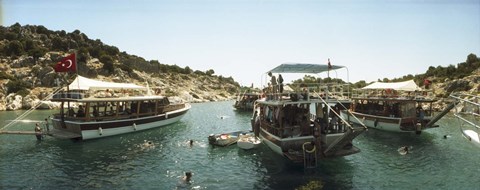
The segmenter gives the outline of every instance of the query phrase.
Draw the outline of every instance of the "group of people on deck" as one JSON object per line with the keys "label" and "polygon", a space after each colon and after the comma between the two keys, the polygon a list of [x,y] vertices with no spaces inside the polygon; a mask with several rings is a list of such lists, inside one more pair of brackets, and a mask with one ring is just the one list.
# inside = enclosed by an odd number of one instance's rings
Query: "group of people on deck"
{"label": "group of people on deck", "polygon": [[270,71],[267,75],[271,77],[269,84],[268,82],[268,87],[266,91],[267,94],[273,94],[274,97],[277,97],[278,95],[278,93],[283,93],[283,78],[281,74],[278,75],[278,80],[275,75],[273,75]]}

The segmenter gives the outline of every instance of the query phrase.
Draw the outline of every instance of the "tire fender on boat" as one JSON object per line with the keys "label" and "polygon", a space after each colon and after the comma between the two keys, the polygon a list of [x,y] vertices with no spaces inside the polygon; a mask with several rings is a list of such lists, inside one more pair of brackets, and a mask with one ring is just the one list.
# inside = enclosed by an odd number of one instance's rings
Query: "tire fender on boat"
{"label": "tire fender on boat", "polygon": [[137,129],[136,122],[135,124],[134,122],[132,126],[134,131],[138,130]]}
{"label": "tire fender on boat", "polygon": [[103,133],[103,130],[100,126],[98,129],[98,130],[100,137]]}
{"label": "tire fender on boat", "polygon": [[[303,147],[304,150],[308,153],[314,153],[316,151],[316,147],[314,143],[313,145],[311,142],[305,142],[302,147]],[[310,150],[308,150],[304,147],[308,144],[312,144],[313,146],[314,147]]]}

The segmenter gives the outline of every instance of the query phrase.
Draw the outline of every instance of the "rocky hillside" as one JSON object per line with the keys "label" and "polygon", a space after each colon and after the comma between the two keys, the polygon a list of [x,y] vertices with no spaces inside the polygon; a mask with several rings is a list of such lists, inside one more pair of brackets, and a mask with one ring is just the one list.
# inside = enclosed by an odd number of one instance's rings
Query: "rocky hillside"
{"label": "rocky hillside", "polygon": [[6,110],[27,109],[51,92],[57,85],[55,81],[60,80],[64,85],[69,81],[73,81],[74,73],[67,76],[63,73],[55,73],[52,66],[63,57],[76,50],[79,74],[89,78],[117,82],[130,82],[145,86],[148,81],[150,87],[160,88],[163,95],[174,96],[189,102],[199,102],[224,100],[232,98],[240,86],[230,77],[217,76],[212,69],[205,71],[192,71],[189,67],[181,68],[175,65],[163,64],[155,60],[147,61],[140,57],[121,52],[116,47],[103,44],[100,40],[91,40],[84,34],[77,30],[71,33],[63,31],[51,31],[42,26],[23,26],[16,24],[9,27],[0,27],[0,110]]}
{"label": "rocky hillside", "polygon": [[[447,78],[442,80],[436,80],[437,82],[432,83],[432,87],[433,93],[439,100],[435,104],[435,109],[438,111],[444,108],[448,105],[450,101],[447,97],[452,93],[463,93],[480,96],[480,69],[477,69],[469,75],[462,78],[452,79]],[[474,99],[473,97],[469,97],[470,101]],[[477,99],[473,101],[478,101]]]}
{"label": "rocky hillside", "polygon": [[441,66],[433,67],[431,65],[425,73],[416,75],[407,75],[400,78],[390,79],[384,79],[383,82],[394,81],[403,81],[413,79],[420,87],[425,88],[425,80],[430,81],[430,89],[432,90],[431,97],[439,100],[434,104],[435,110],[440,111],[448,105],[450,101],[448,98],[451,93],[465,93],[473,95],[480,95],[480,59],[474,54],[472,53],[468,55],[466,60],[455,65],[452,64],[445,67]]}

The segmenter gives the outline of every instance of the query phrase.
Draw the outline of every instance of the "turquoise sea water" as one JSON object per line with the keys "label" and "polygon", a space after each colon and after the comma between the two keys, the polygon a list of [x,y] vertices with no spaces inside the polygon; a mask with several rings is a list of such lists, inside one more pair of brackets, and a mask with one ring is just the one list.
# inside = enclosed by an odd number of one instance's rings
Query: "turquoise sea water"
{"label": "turquoise sea water", "polygon": [[[480,184],[480,150],[465,140],[461,135],[457,119],[448,116],[439,121],[441,127],[425,131],[420,135],[382,132],[371,129],[354,140],[354,144],[361,149],[361,153],[350,156],[322,161],[317,169],[307,170],[292,164],[274,153],[265,145],[254,150],[244,151],[234,145],[227,147],[211,147],[207,141],[208,134],[250,129],[250,113],[234,111],[232,107],[233,101],[223,102],[193,104],[192,108],[180,122],[167,126],[151,130],[90,141],[76,142],[48,137],[39,143],[34,136],[12,135],[0,135],[0,189],[186,189],[294,189],[304,185],[311,181],[321,181],[326,189],[478,189]],[[22,112],[0,112],[0,126],[2,126]],[[178,183],[185,170],[193,172],[192,184],[184,186]],[[42,120],[56,111],[35,111],[28,119]],[[8,129],[13,130],[33,130],[35,123],[23,123]],[[403,145],[413,146],[411,153],[402,157],[396,150]],[[154,147],[143,146],[145,141],[153,141]],[[186,141],[194,139],[194,144],[191,148]],[[443,135],[450,135],[444,140]]]}

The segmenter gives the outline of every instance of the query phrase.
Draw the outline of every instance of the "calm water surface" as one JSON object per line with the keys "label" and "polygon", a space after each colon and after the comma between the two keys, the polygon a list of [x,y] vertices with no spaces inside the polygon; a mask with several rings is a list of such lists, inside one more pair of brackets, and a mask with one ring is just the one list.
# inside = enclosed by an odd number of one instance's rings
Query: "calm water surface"
{"label": "calm water surface", "polygon": [[[211,103],[193,104],[192,108],[180,122],[161,128],[102,139],[80,142],[54,139],[48,136],[43,142],[37,142],[34,136],[0,135],[0,189],[183,189],[294,189],[304,185],[311,181],[321,181],[324,185],[324,189],[478,189],[480,184],[480,163],[480,150],[466,141],[461,135],[457,119],[449,116],[439,121],[440,128],[424,131],[421,135],[389,133],[371,129],[354,140],[354,144],[361,149],[361,153],[341,158],[324,160],[317,169],[309,170],[293,165],[274,153],[265,144],[256,150],[244,151],[233,145],[229,147],[210,147],[207,140],[208,134],[250,129],[250,113],[235,112],[232,108],[233,101]],[[186,187],[178,186],[181,177],[185,171],[193,171],[192,184]],[[22,112],[0,112],[0,126],[2,126]],[[28,118],[34,120],[42,120],[56,111],[36,111]],[[8,129],[13,130],[33,130],[35,123],[23,123]],[[411,154],[401,156],[396,149],[405,145],[412,146]],[[154,147],[144,146],[145,141],[153,141]],[[186,142],[191,139],[195,141],[191,148]],[[449,138],[442,138],[448,134]]]}

